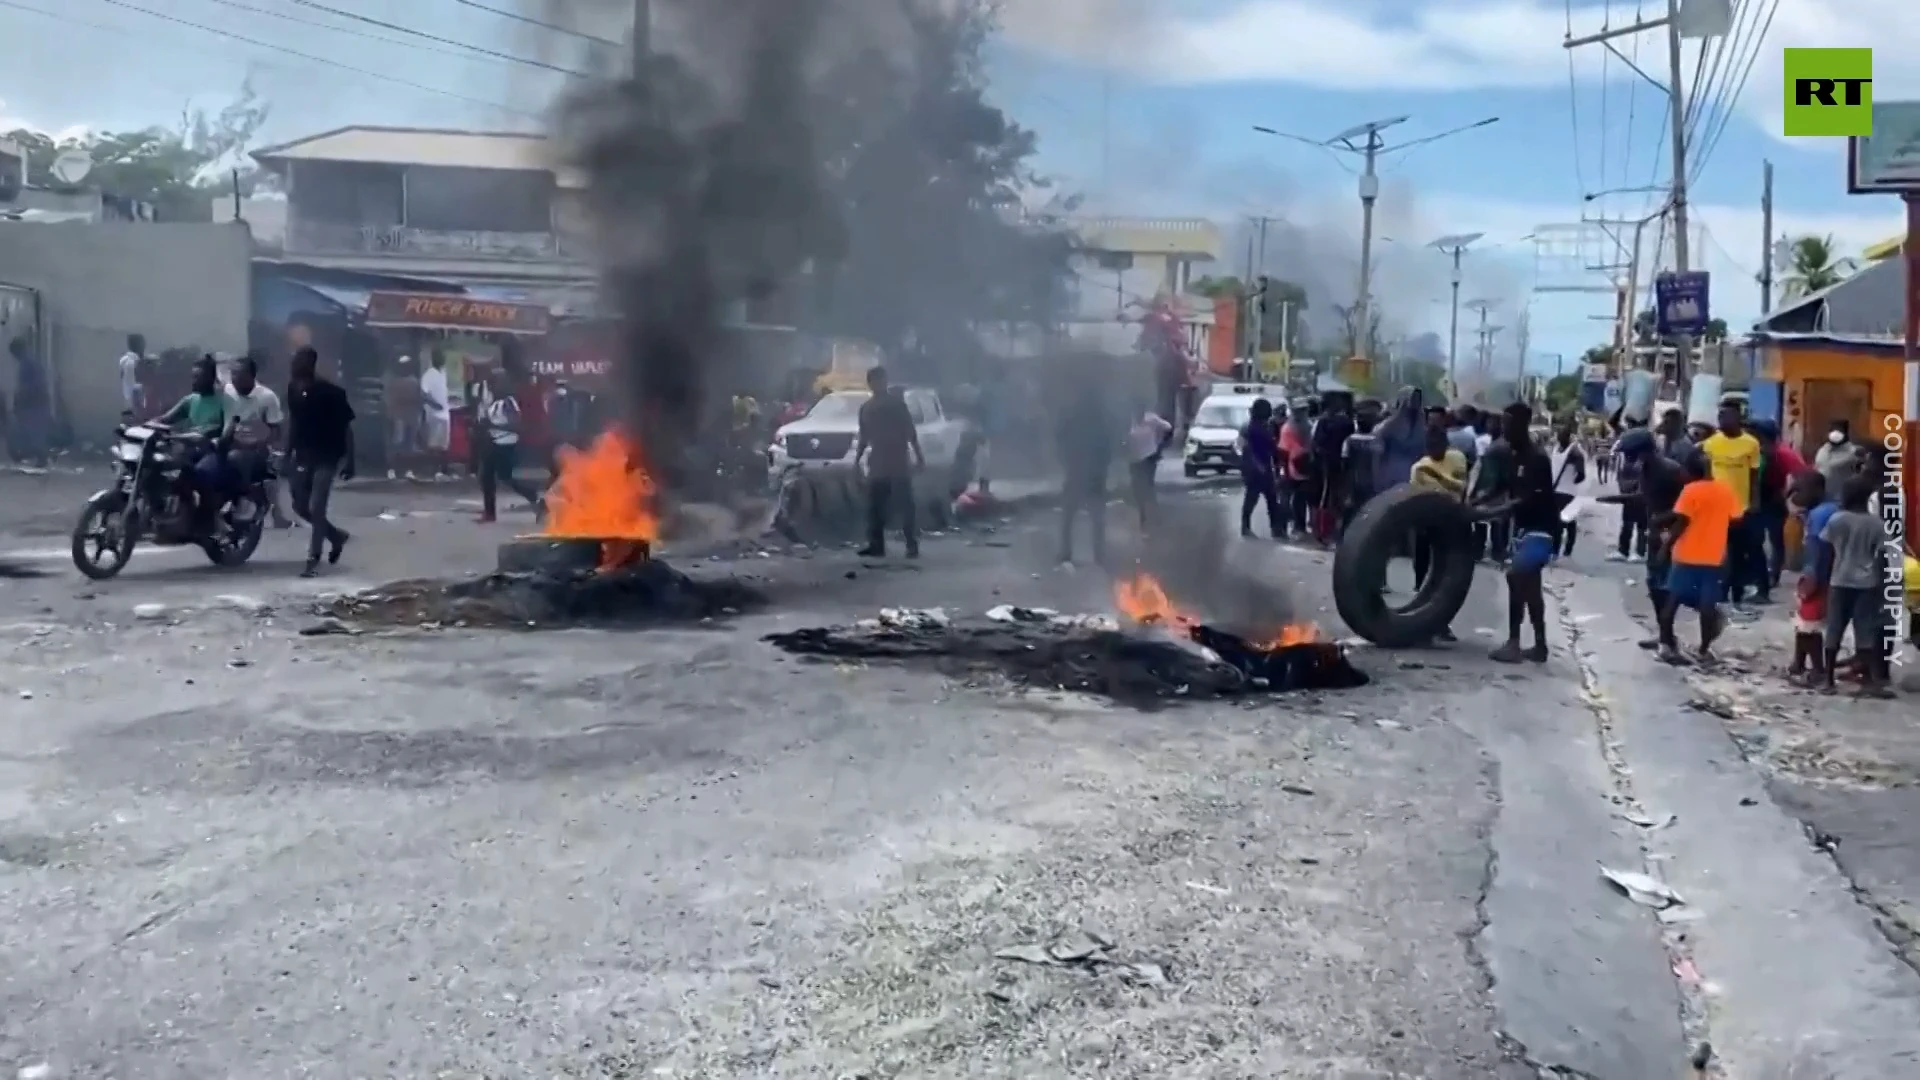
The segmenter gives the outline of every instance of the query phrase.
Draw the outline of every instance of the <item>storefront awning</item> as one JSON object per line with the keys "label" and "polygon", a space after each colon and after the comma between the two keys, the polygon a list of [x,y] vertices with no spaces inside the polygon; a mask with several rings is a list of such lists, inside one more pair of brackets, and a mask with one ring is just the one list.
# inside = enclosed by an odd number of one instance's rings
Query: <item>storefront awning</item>
{"label": "storefront awning", "polygon": [[459,295],[375,291],[368,296],[366,321],[367,326],[471,331],[535,336],[544,335],[551,329],[553,318],[550,309],[542,305],[491,300]]}

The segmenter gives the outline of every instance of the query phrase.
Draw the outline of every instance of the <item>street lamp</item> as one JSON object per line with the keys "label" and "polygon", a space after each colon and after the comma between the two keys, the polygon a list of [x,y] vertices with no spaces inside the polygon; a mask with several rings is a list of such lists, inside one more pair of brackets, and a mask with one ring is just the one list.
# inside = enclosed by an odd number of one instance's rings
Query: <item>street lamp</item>
{"label": "street lamp", "polygon": [[1444,235],[1428,245],[1447,254],[1451,257],[1451,301],[1448,364],[1448,377],[1451,384],[1457,388],[1457,346],[1460,294],[1462,279],[1461,263],[1468,246],[1484,237],[1483,232]]}
{"label": "street lamp", "polygon": [[1374,208],[1379,189],[1376,162],[1382,154],[1405,150],[1496,123],[1499,117],[1492,117],[1390,147],[1382,139],[1380,132],[1408,121],[1410,116],[1403,115],[1357,125],[1323,141],[1259,125],[1254,126],[1254,131],[1318,147],[1356,154],[1363,158],[1364,168],[1359,180],[1358,191],[1362,206],[1362,229],[1358,295],[1356,302],[1360,350],[1364,359],[1367,352],[1366,330],[1371,324],[1371,288]]}

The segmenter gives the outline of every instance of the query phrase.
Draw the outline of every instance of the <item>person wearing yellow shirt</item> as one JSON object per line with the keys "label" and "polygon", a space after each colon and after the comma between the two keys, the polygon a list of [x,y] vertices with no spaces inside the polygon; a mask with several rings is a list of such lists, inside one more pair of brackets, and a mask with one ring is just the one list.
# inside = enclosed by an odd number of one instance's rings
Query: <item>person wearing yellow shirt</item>
{"label": "person wearing yellow shirt", "polygon": [[1770,584],[1759,519],[1749,512],[1758,504],[1763,454],[1760,440],[1746,428],[1738,405],[1722,405],[1718,415],[1719,429],[1699,444],[1699,450],[1708,460],[1712,477],[1732,490],[1738,515],[1729,532],[1727,579],[1728,598],[1735,603],[1745,602],[1747,589],[1753,589],[1752,602],[1763,604],[1770,602]]}
{"label": "person wearing yellow shirt", "polygon": [[[1425,436],[1425,454],[1411,466],[1409,482],[1414,487],[1440,491],[1458,498],[1464,498],[1469,469],[1465,455],[1451,446],[1446,428],[1438,423],[1428,427]],[[1430,539],[1423,533],[1415,535],[1413,554],[1416,589],[1423,588],[1431,571],[1435,553]],[[1435,642],[1450,643],[1458,640],[1450,628],[1443,628],[1435,637]]]}

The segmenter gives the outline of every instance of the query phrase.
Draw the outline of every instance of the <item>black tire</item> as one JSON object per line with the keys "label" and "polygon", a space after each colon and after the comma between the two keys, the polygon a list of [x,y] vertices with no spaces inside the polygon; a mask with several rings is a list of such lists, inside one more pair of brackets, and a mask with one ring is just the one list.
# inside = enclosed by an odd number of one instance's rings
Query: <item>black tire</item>
{"label": "black tire", "polygon": [[[92,581],[103,581],[116,577],[125,567],[134,549],[139,527],[137,514],[127,509],[126,499],[117,490],[97,493],[87,501],[71,535],[70,553],[76,568]],[[116,546],[110,549],[116,556],[111,566],[102,566],[89,550],[88,542],[94,531],[94,522],[111,514],[119,514],[120,530]]]}
{"label": "black tire", "polygon": [[244,565],[256,551],[263,537],[266,519],[270,511],[262,505],[258,516],[238,538],[238,542],[231,546],[225,546],[215,541],[204,541],[201,546],[213,564],[220,567],[233,568]]}
{"label": "black tire", "polygon": [[528,536],[501,544],[497,549],[497,571],[509,574],[535,574],[565,577],[593,571],[600,565],[601,545],[597,540],[556,539]]}
{"label": "black tire", "polygon": [[[1332,574],[1333,595],[1338,613],[1352,631],[1373,644],[1388,648],[1405,648],[1429,643],[1457,617],[1472,588],[1475,566],[1470,515],[1456,496],[1433,490],[1401,486],[1370,499],[1347,528],[1335,552]],[[1435,561],[1430,577],[1405,609],[1389,608],[1384,594],[1388,566],[1402,540],[1417,535],[1431,543]]]}

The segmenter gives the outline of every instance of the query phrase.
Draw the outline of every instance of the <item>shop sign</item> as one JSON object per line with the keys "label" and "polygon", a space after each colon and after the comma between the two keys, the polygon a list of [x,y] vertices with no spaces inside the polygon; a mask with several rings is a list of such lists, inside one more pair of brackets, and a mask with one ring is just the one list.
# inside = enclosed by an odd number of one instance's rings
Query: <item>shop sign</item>
{"label": "shop sign", "polygon": [[369,297],[366,322],[373,326],[400,326],[472,330],[524,334],[545,334],[553,321],[549,309],[541,305],[491,301],[456,295],[385,292],[373,292]]}

